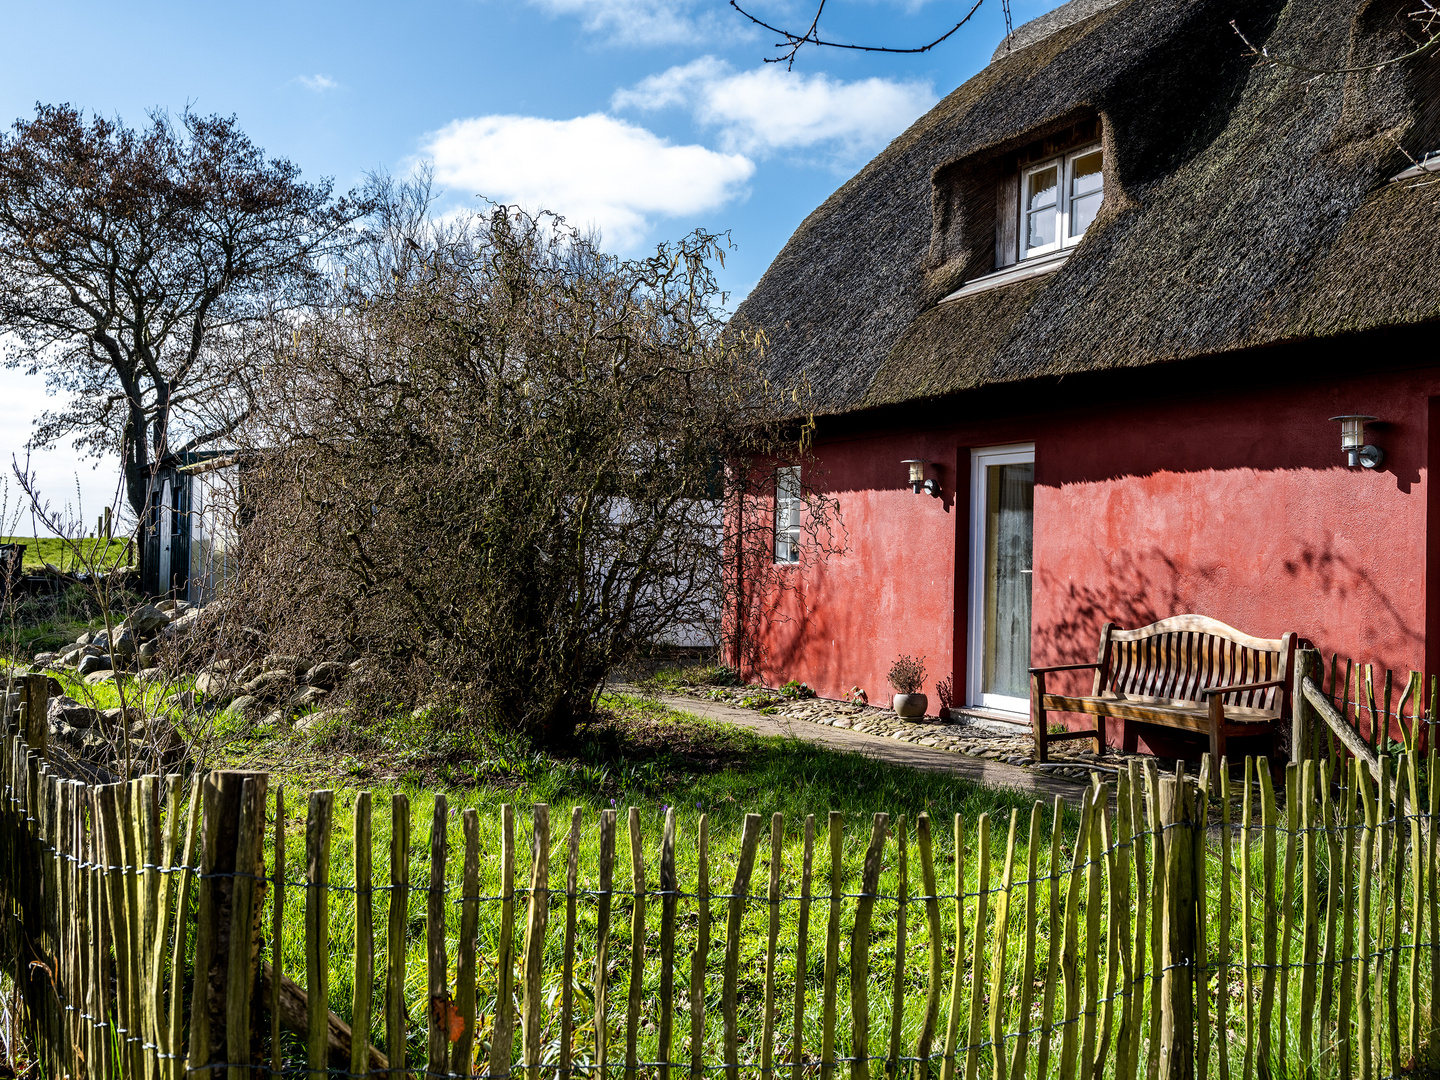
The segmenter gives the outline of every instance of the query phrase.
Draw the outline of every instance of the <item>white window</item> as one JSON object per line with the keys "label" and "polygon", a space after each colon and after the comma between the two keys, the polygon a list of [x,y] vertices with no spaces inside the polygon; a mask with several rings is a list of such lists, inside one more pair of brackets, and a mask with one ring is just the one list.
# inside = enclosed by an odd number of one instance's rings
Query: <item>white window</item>
{"label": "white window", "polygon": [[775,514],[775,562],[780,563],[799,563],[800,524],[800,516],[803,505],[801,494],[801,472],[799,466],[776,469]]}
{"label": "white window", "polygon": [[1020,219],[1021,259],[1052,252],[1077,243],[1095,217],[1103,198],[1103,151],[1099,145],[1092,145],[1024,170],[1021,177]]}

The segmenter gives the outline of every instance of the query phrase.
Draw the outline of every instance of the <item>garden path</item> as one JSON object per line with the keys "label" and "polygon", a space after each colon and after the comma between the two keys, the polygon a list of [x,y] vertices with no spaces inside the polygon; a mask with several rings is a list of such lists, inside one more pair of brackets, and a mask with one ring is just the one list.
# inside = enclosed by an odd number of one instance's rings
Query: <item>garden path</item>
{"label": "garden path", "polygon": [[819,725],[782,716],[770,716],[724,703],[619,685],[614,689],[655,700],[675,711],[739,726],[763,735],[776,735],[803,740],[882,761],[925,771],[947,773],[986,785],[1019,791],[1049,803],[1057,794],[1076,807],[1086,784],[1060,777],[1045,775],[1024,767],[939,750],[853,730]]}

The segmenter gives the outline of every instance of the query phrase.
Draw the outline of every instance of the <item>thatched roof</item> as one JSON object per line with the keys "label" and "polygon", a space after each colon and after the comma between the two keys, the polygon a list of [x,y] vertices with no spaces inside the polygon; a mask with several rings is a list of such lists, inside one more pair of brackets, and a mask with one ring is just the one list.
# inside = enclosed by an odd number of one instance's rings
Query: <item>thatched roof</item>
{"label": "thatched roof", "polygon": [[[1155,364],[1271,344],[1440,319],[1440,185],[1391,182],[1415,158],[1440,146],[1440,59],[1430,56],[1382,71],[1316,78],[1281,67],[1256,67],[1228,24],[1234,18],[1251,42],[1314,67],[1357,66],[1409,50],[1397,30],[1409,0],[1169,0],[1077,0],[1015,32],[990,65],[932,109],[806,219],[739,310],[738,318],[768,331],[775,375],[785,380],[804,375],[821,413],[838,413],[1037,378]],[[955,300],[940,301],[993,262],[993,231],[958,244],[944,240],[953,223],[936,220],[947,179],[1088,115],[1103,124],[1107,150],[1105,206],[1084,239],[1058,271]]]}

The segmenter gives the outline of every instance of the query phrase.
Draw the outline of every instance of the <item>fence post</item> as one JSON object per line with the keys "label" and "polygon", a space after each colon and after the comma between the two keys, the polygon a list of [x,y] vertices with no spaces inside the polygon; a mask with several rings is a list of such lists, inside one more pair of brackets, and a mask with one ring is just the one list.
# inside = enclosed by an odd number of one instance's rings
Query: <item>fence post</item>
{"label": "fence post", "polygon": [[48,757],[48,722],[49,676],[33,673],[22,677],[19,690],[21,704],[25,707],[22,716],[24,721],[23,734],[28,747],[42,757]]}
{"label": "fence post", "polygon": [[1160,823],[1167,834],[1164,846],[1165,870],[1162,999],[1159,1064],[1159,1076],[1168,1080],[1191,1080],[1195,1074],[1194,989],[1198,967],[1195,952],[1195,877],[1193,833],[1193,804],[1189,785],[1171,776],[1160,779]]}
{"label": "fence post", "polygon": [[[194,1071],[218,1059],[234,1065],[249,1065],[249,1047],[256,1045],[258,1014],[255,998],[261,939],[260,918],[264,895],[264,854],[264,819],[268,773],[217,769],[203,780],[203,817],[201,865],[189,1066]],[[249,1030],[242,1036],[228,1030],[241,1017]],[[230,1071],[231,1080],[239,1080],[239,1069]],[[221,1080],[212,1073],[208,1080]]]}
{"label": "fence post", "polygon": [[1321,655],[1316,649],[1304,648],[1297,650],[1291,690],[1291,749],[1290,760],[1299,763],[1315,756],[1312,744],[1319,718],[1313,706],[1309,703],[1302,690],[1303,679],[1308,675],[1312,677],[1318,685],[1322,685],[1323,676]]}

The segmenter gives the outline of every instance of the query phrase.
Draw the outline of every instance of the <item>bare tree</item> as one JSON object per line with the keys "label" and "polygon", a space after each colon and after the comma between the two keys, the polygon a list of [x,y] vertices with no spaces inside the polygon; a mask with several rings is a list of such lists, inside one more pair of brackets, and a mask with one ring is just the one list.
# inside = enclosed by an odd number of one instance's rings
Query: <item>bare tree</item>
{"label": "bare tree", "polygon": [[36,114],[0,136],[0,330],[6,331],[7,365],[45,373],[49,389],[70,395],[66,407],[41,416],[33,442],[41,447],[72,436],[76,447],[96,454],[118,450],[124,464],[126,499],[137,517],[143,516],[153,464],[170,453],[191,450],[225,437],[250,414],[254,404],[253,327],[275,312],[302,303],[319,280],[317,261],[335,250],[364,206],[352,197],[332,199],[329,180],[307,185],[289,160],[265,158],[232,118],[183,113],[177,123],[159,112],[140,130],[63,105],[37,105]]}
{"label": "bare tree", "polygon": [[[788,69],[793,67],[797,54],[806,45],[867,52],[917,54],[927,52],[943,43],[967,24],[980,8],[985,0],[974,0],[959,21],[938,36],[923,44],[912,46],[889,46],[870,43],[848,43],[821,37],[820,26],[827,0],[820,0],[807,27],[787,29],[765,22],[739,4],[738,0],[729,0],[730,6],[751,23],[780,36],[774,47],[778,50],[776,54],[765,58],[766,63],[784,63]],[[1007,36],[1012,28],[1012,20],[1009,0],[1001,0]]]}
{"label": "bare tree", "polygon": [[[774,467],[803,454],[803,394],[764,382],[762,335],[727,325],[711,266],[724,253],[720,238],[700,232],[640,260],[616,260],[551,216],[535,218],[508,207],[441,227],[423,221],[425,194],[413,188],[383,215],[371,245],[355,254],[331,304],[299,322],[275,322],[269,400],[255,426],[265,452],[249,483],[255,514],[243,537],[244,560],[230,592],[249,624],[269,628],[272,649],[359,662],[358,695],[369,680],[375,702],[427,701],[463,720],[478,716],[549,743],[562,742],[589,710],[610,670],[650,646],[734,635],[732,591],[758,588],[754,567],[775,569]],[[834,503],[812,492],[806,506],[809,557],[824,557]]]}

